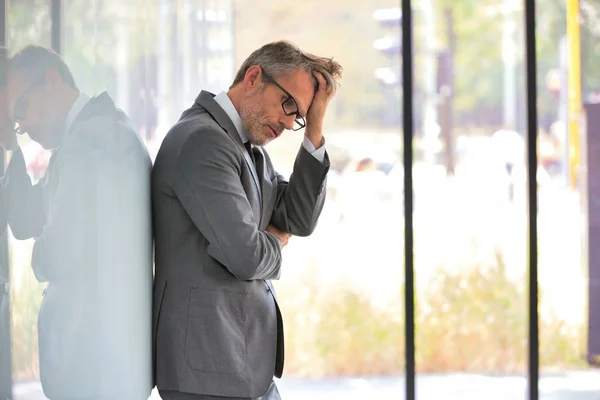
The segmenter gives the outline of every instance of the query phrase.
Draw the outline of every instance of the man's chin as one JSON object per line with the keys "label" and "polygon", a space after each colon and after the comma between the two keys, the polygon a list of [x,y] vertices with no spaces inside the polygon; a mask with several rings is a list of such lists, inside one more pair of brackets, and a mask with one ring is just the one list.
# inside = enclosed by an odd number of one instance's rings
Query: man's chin
{"label": "man's chin", "polygon": [[50,150],[52,147],[41,137],[35,134],[28,133],[29,138],[40,145],[40,146],[46,150]]}
{"label": "man's chin", "polygon": [[266,145],[273,140],[271,139],[273,138],[262,135],[259,137],[254,137],[250,139],[250,141],[253,145],[262,147]]}

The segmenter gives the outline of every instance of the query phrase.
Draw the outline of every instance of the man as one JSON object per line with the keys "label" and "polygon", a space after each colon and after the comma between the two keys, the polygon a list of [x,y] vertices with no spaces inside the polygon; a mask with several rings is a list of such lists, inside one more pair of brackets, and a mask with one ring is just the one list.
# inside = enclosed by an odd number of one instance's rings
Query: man
{"label": "man", "polygon": [[[270,280],[279,278],[282,259],[281,251],[291,235],[309,236],[314,230],[325,199],[325,180],[329,167],[323,136],[323,120],[328,103],[335,91],[342,67],[335,61],[305,53],[289,42],[273,42],[258,49],[244,62],[228,92],[215,95],[203,91],[167,135],[160,149],[153,169],[152,186],[156,265],[154,299],[155,371],[156,383],[163,399],[280,399],[272,377],[281,377],[283,369],[283,329],[281,316]],[[284,129],[303,129],[304,138],[289,182],[275,172],[268,153],[261,147],[281,135]]]}
{"label": "man", "polygon": [[6,173],[8,221],[16,239],[35,238],[31,266],[38,280],[47,283],[38,319],[40,374],[45,395],[52,400],[147,399],[151,389],[150,303],[152,271],[151,260],[150,157],[123,112],[117,109],[107,93],[91,98],[80,92],[68,67],[56,53],[42,47],[28,46],[13,57],[8,68],[8,109],[15,122],[15,131],[26,134],[52,153],[46,172],[38,184],[32,185],[14,132],[2,141],[13,153]]}

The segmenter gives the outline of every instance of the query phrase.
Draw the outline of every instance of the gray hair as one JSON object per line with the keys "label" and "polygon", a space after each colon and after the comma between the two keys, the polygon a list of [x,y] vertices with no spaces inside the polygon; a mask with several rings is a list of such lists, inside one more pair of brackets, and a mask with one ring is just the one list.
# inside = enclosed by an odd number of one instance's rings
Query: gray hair
{"label": "gray hair", "polygon": [[13,56],[9,63],[9,71],[17,71],[24,74],[29,80],[33,80],[37,79],[44,74],[47,69],[56,69],[66,84],[77,89],[74,78],[70,70],[64,61],[57,53],[50,49],[40,46],[32,45],[28,45]]}
{"label": "gray hair", "polygon": [[317,81],[311,73],[316,72],[321,73],[329,86],[330,86],[334,92],[339,84],[338,80],[341,78],[342,68],[340,64],[331,58],[320,57],[309,53],[304,52],[296,45],[288,41],[277,41],[265,45],[253,52],[243,63],[239,69],[231,86],[232,87],[243,81],[247,71],[251,66],[258,65],[268,74],[275,78],[287,75],[299,70],[309,73],[316,88]]}

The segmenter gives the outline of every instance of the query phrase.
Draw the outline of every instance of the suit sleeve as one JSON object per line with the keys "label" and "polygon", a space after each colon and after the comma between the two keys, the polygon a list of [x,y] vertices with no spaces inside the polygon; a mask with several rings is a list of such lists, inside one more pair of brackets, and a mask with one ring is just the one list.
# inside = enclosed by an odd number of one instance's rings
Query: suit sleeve
{"label": "suit sleeve", "polygon": [[187,213],[208,242],[208,254],[227,268],[233,275],[242,280],[275,279],[279,278],[282,258],[280,240],[270,233],[259,230],[240,178],[242,158],[234,142],[221,132],[207,129],[205,131],[192,133],[183,145],[176,161],[176,179],[174,189],[176,195]]}
{"label": "suit sleeve", "polygon": [[4,211],[12,232],[15,238],[21,240],[29,239],[40,235],[45,222],[45,216],[42,193],[42,188],[40,183],[33,185],[27,172],[24,158],[21,149],[17,148],[13,153],[4,177],[3,190]]}
{"label": "suit sleeve", "polygon": [[329,169],[329,160],[327,154],[322,162],[318,161],[303,145],[299,150],[289,182],[285,181],[282,176],[278,175],[278,198],[270,223],[279,229],[296,236],[308,236],[316,229],[317,222],[324,205],[326,194],[326,176]]}
{"label": "suit sleeve", "polygon": [[54,167],[55,174],[59,175],[58,184],[49,202],[47,220],[40,233],[36,238],[33,249],[32,260],[32,267],[39,282],[62,282],[66,280],[72,280],[83,279],[84,269],[80,267],[95,262],[94,254],[89,247],[95,244],[94,227],[96,207],[95,203],[98,180],[97,155],[85,146],[65,146],[61,151],[60,157]]}

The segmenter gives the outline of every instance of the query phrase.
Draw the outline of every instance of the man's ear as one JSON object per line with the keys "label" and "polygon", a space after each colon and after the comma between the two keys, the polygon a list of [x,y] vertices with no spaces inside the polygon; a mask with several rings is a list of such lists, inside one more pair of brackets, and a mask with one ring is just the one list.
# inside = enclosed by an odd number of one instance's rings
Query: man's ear
{"label": "man's ear", "polygon": [[57,69],[53,68],[48,68],[45,72],[45,81],[46,87],[54,88],[55,87],[60,84],[63,80],[61,75],[60,74]]}
{"label": "man's ear", "polygon": [[244,77],[244,86],[247,91],[255,90],[261,86],[262,80],[262,69],[259,65],[254,65],[249,67]]}

